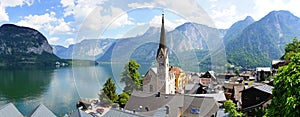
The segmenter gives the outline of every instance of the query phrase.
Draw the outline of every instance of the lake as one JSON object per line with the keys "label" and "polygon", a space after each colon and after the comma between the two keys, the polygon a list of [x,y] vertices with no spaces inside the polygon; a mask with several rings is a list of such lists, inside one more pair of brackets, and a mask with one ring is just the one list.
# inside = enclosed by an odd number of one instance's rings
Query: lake
{"label": "lake", "polygon": [[[96,66],[88,66],[66,67],[55,68],[51,69],[41,68],[22,68],[5,70],[1,69],[0,72],[0,107],[8,103],[8,102],[12,102],[20,111],[23,115],[27,115],[33,111],[35,107],[42,103],[46,106],[58,116],[63,115],[76,109],[76,103],[79,99],[92,98],[97,98],[99,91],[102,87],[108,77],[113,77],[116,83],[118,93],[122,92],[122,87],[124,87],[124,84],[120,83],[120,74],[123,70],[123,65],[100,64]],[[150,65],[142,65],[139,70],[142,76],[149,69]]]}

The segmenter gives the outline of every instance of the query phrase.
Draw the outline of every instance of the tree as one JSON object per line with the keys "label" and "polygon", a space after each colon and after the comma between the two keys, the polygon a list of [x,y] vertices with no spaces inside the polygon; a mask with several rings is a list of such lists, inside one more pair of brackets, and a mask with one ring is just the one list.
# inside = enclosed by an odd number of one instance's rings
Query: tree
{"label": "tree", "polygon": [[273,84],[274,82],[274,88],[272,92],[273,96],[273,98],[271,104],[267,110],[267,112],[265,116],[271,116],[269,117],[278,116],[289,116],[293,117],[298,116],[300,115],[300,87],[300,52],[293,54],[295,55],[290,57],[290,62],[288,65],[280,67],[277,74],[274,79]]}
{"label": "tree", "polygon": [[135,60],[130,60],[129,63],[124,66],[124,70],[121,74],[122,78],[121,77],[121,82],[124,82],[125,84],[124,91],[128,93],[129,94],[131,94],[134,89],[141,89],[142,83],[142,79],[140,77],[140,73],[139,75],[138,69],[140,66],[141,65],[137,64]]}
{"label": "tree", "polygon": [[226,100],[224,104],[225,108],[225,113],[229,112],[229,116],[232,117],[242,117],[243,115],[243,113],[239,112],[237,112],[236,108],[236,104],[232,102],[234,101],[231,100],[227,100],[227,102]]}
{"label": "tree", "polygon": [[290,60],[292,56],[296,55],[295,54],[300,52],[300,42],[296,36],[292,41],[293,42],[288,43],[285,48],[285,53],[283,57],[283,59],[288,60]]}
{"label": "tree", "polygon": [[118,99],[118,97],[116,91],[116,87],[114,82],[110,76],[106,81],[106,83],[105,83],[103,88],[100,92],[99,97],[102,103],[103,104],[107,106],[111,105],[112,103],[116,103]]}
{"label": "tree", "polygon": [[128,93],[124,92],[118,96],[118,102],[121,108],[124,108],[126,104],[130,97]]}
{"label": "tree", "polygon": [[234,70],[233,72],[237,75],[239,76],[240,72],[239,70]]}

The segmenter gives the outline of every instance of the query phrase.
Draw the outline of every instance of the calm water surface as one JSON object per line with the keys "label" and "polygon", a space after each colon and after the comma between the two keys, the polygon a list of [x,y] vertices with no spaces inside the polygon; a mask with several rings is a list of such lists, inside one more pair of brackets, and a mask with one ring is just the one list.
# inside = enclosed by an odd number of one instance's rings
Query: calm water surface
{"label": "calm water surface", "polygon": [[[52,69],[39,69],[35,68],[25,69],[18,69],[0,70],[0,107],[6,104],[11,101],[20,110],[23,115],[27,115],[38,105],[42,103],[46,106],[57,115],[63,115],[76,109],[75,106],[76,102],[81,98],[95,98],[105,82],[108,77],[113,77],[116,83],[117,87],[117,91],[119,94],[122,90],[123,84],[119,83],[120,78],[119,74],[123,69],[123,67],[114,67],[112,69],[111,65],[96,65],[98,66],[72,67],[68,67]],[[141,67],[140,71],[143,75],[149,67]]]}

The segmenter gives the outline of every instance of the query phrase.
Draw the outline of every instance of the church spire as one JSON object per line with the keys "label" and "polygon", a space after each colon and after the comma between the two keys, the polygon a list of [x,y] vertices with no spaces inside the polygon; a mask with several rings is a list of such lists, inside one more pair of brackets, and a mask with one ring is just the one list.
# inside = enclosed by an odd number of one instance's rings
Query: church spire
{"label": "church spire", "polygon": [[166,41],[166,37],[164,25],[164,14],[162,14],[162,24],[161,29],[160,40],[159,49],[162,48],[167,48]]}

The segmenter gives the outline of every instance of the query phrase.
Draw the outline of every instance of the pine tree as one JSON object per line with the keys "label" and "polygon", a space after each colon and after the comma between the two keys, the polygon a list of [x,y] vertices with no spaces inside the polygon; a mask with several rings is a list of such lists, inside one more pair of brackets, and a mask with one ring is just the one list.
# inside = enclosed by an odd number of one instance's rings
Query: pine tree
{"label": "pine tree", "polygon": [[116,87],[114,82],[110,76],[106,81],[106,83],[105,83],[103,88],[100,92],[99,97],[102,103],[103,104],[107,106],[111,105],[112,103],[116,103],[118,99],[118,97],[116,91]]}
{"label": "pine tree", "polygon": [[134,60],[130,60],[129,63],[124,66],[124,70],[121,74],[122,78],[121,77],[121,82],[124,82],[125,84],[124,91],[128,93],[129,94],[131,94],[134,89],[139,89],[137,90],[141,89],[142,83],[142,79],[140,77],[140,73],[139,75],[138,68],[141,66]]}

